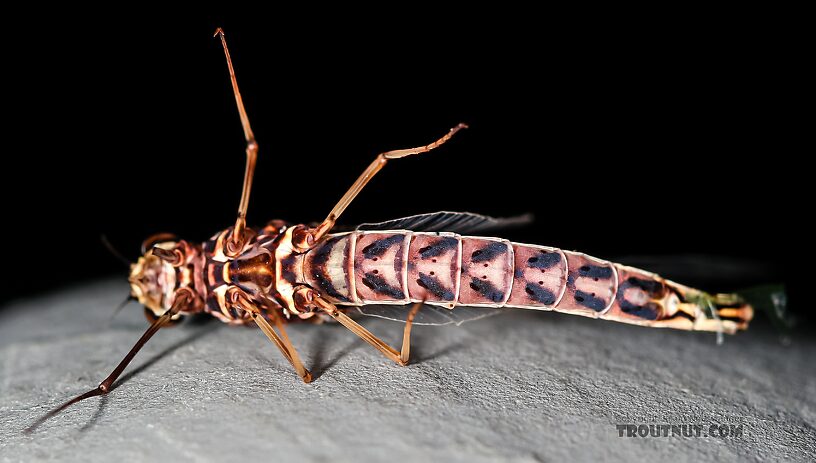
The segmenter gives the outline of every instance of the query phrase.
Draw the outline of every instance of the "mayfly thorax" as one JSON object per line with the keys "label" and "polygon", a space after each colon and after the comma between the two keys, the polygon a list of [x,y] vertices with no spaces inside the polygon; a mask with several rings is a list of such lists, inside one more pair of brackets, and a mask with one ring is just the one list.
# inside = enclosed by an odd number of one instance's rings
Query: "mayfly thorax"
{"label": "mayfly thorax", "polygon": [[[312,227],[275,221],[260,229],[247,228],[246,216],[258,150],[241,97],[223,30],[218,28],[246,141],[246,169],[236,224],[198,245],[167,234],[154,235],[143,242],[142,255],[130,270],[131,295],[141,303],[151,325],[116,368],[99,386],[69,401],[36,422],[29,430],[72,404],[89,397],[106,394],[134,356],[161,327],[177,322],[186,315],[205,312],[229,324],[255,324],[274,343],[304,382],[313,380],[283,328],[286,319],[334,319],[399,365],[408,364],[412,323],[424,304],[427,311],[494,311],[506,307],[562,312],[645,326],[732,333],[746,328],[753,315],[752,307],[735,294],[710,294],[666,280],[650,272],[551,247],[510,242],[499,238],[479,236],[484,232],[524,222],[524,218],[497,219],[470,213],[443,212],[419,215],[376,224],[363,224],[351,232],[331,233],[338,218],[377,172],[391,160],[432,151],[467,126],[459,124],[433,143],[420,147],[385,152],[377,156],[319,225]],[[346,314],[352,307],[364,313],[372,306],[399,310],[405,323],[402,347],[398,350],[385,343]]]}

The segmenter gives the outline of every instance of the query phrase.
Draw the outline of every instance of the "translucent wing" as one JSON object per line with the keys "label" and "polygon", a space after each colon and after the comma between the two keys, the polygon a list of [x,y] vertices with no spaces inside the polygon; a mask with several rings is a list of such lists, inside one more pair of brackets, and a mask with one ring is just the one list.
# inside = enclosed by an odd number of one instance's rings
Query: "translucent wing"
{"label": "translucent wing", "polygon": [[445,231],[464,234],[485,232],[490,230],[503,229],[527,225],[533,221],[533,214],[527,214],[504,218],[496,218],[468,212],[458,212],[443,211],[432,213],[420,214],[377,223],[365,223],[358,226],[356,230],[396,230],[403,229],[428,232]]}
{"label": "translucent wing", "polygon": [[[467,322],[492,316],[506,312],[506,310],[494,308],[460,306],[450,309],[425,304],[418,312],[413,323],[417,325],[460,325]],[[360,314],[404,323],[412,305],[398,305],[377,304],[355,307]]]}

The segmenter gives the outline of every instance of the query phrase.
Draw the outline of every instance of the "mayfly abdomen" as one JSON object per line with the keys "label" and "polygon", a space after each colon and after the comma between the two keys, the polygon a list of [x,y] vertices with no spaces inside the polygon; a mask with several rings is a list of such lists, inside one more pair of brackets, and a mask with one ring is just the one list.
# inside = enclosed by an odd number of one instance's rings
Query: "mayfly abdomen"
{"label": "mayfly abdomen", "polygon": [[[452,309],[457,306],[506,307],[556,311],[641,325],[713,330],[722,328],[730,333],[746,323],[751,313],[738,308],[733,310],[735,321],[724,324],[705,315],[707,307],[683,299],[707,297],[698,291],[667,281],[652,273],[595,258],[581,253],[543,246],[515,243],[499,238],[466,236],[445,232],[416,232],[404,230],[358,231],[331,236],[308,253],[303,260],[304,282],[338,305],[405,304],[419,301]],[[714,297],[709,304],[728,305]]]}

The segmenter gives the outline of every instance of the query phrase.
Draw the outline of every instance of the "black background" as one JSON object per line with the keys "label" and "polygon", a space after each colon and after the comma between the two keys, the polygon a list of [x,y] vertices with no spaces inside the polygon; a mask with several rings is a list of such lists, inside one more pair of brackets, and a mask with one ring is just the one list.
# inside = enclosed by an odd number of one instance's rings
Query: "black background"
{"label": "black background", "polygon": [[[224,26],[260,152],[248,222],[258,226],[275,217],[301,223],[321,220],[378,152],[428,143],[462,120],[472,126],[436,152],[390,163],[350,207],[340,222],[351,224],[437,210],[464,210],[500,216],[535,212],[534,226],[504,233],[510,239],[575,249],[607,259],[646,254],[665,260],[660,272],[721,291],[767,282],[793,282],[793,256],[805,251],[805,234],[798,220],[810,208],[797,174],[804,122],[797,110],[804,64],[794,48],[798,33],[717,20],[672,24],[663,15],[646,22],[609,23],[602,17],[589,21],[582,13],[532,17],[532,12],[482,12],[477,18],[434,11],[372,12],[378,19],[345,20],[329,11],[267,14],[165,16],[147,11],[113,15],[102,21],[74,11],[66,16],[9,18],[3,72],[6,116],[3,179],[4,253],[2,297],[6,300],[52,291],[75,282],[127,271],[99,242],[103,232],[128,258],[135,258],[142,238],[159,231],[170,231],[190,240],[203,240],[234,222],[244,167],[244,142],[220,43],[211,36],[216,26]],[[689,254],[708,256],[695,268],[671,264]],[[797,289],[790,291],[796,309]]]}

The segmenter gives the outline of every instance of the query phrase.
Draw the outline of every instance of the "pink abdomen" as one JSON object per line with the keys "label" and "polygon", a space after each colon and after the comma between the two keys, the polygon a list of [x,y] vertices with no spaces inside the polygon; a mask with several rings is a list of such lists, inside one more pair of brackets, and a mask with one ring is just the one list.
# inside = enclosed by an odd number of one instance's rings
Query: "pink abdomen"
{"label": "pink abdomen", "polygon": [[429,304],[451,307],[458,305],[495,307],[514,307],[566,311],[592,316],[600,316],[619,304],[615,304],[619,286],[617,269],[614,264],[581,254],[549,247],[514,243],[499,238],[462,236],[450,233],[400,231],[358,231],[332,236],[307,254],[304,260],[304,281],[336,304],[353,305],[382,303],[401,304],[424,300]]}

